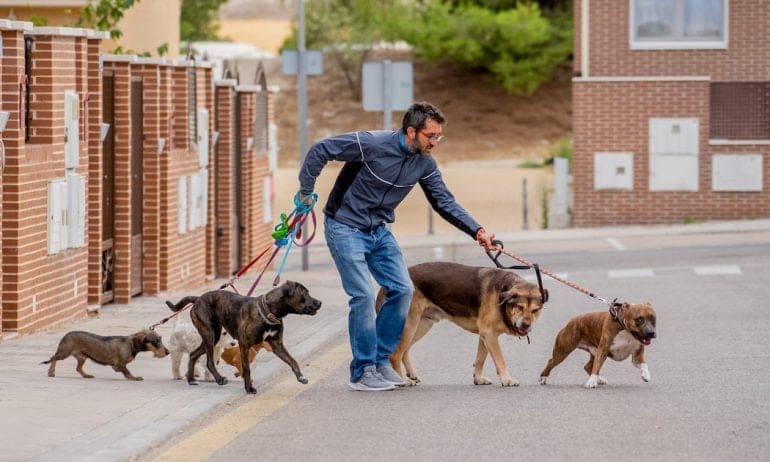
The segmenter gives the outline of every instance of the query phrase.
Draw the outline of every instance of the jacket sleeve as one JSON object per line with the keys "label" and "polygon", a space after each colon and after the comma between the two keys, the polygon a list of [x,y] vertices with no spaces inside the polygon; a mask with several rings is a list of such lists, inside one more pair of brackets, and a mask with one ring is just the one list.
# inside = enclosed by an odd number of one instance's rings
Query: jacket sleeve
{"label": "jacket sleeve", "polygon": [[317,142],[312,146],[306,155],[299,172],[300,193],[307,194],[313,192],[316,179],[324,167],[328,162],[333,160],[342,161],[350,161],[360,159],[362,155],[359,132],[352,132],[346,134],[330,137]]}
{"label": "jacket sleeve", "polygon": [[482,227],[455,199],[444,182],[440,172],[435,164],[435,160],[431,159],[432,168],[427,169],[429,173],[422,177],[419,182],[421,187],[433,209],[445,220],[463,232],[475,239],[477,231]]}

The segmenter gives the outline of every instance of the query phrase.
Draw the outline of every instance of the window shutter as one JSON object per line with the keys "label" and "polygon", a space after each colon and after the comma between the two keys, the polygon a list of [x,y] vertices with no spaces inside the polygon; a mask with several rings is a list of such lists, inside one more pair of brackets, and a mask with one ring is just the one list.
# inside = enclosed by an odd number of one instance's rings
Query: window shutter
{"label": "window shutter", "polygon": [[178,230],[179,234],[183,234],[187,232],[187,181],[186,177],[183,176],[178,178]]}
{"label": "window shutter", "polygon": [[198,127],[197,133],[198,141],[199,167],[205,167],[209,164],[209,115],[208,110],[204,108],[200,108],[198,111],[198,117],[197,121]]}
{"label": "window shutter", "polygon": [[76,168],[79,164],[79,140],[80,136],[79,129],[79,97],[77,92],[71,91],[65,91],[65,168]]}

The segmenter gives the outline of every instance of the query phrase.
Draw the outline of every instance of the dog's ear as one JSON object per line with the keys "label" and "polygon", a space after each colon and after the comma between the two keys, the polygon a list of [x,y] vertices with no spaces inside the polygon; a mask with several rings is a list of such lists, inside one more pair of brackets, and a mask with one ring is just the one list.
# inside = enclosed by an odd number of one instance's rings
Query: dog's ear
{"label": "dog's ear", "polygon": [[549,300],[549,294],[548,289],[543,289],[541,303],[544,304]]}
{"label": "dog's ear", "polygon": [[143,350],[143,346],[147,335],[147,331],[140,331],[132,336],[132,346],[134,351],[138,352]]}
{"label": "dog's ear", "polygon": [[499,296],[499,304],[504,305],[510,302],[518,300],[519,293],[514,289],[508,289],[510,290],[500,291]]}

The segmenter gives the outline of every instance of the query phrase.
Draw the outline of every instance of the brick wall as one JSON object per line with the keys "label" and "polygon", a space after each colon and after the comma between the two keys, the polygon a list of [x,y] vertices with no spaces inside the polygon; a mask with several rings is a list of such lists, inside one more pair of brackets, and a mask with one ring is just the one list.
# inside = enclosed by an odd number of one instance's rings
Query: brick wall
{"label": "brick wall", "polygon": [[[87,304],[88,236],[84,246],[64,249],[54,254],[48,254],[48,185],[50,181],[65,178],[64,145],[65,141],[64,118],[64,91],[71,90],[78,92],[80,120],[79,166],[71,170],[87,180],[89,171],[89,150],[88,135],[94,128],[82,114],[89,106],[86,100],[88,93],[89,32],[81,29],[38,28],[26,33],[35,40],[32,49],[32,71],[29,77],[31,122],[29,142],[22,144],[23,136],[10,143],[3,183],[2,205],[3,213],[3,311],[2,327],[4,331],[28,332],[59,322],[84,316]],[[23,65],[22,44],[16,38],[8,61]],[[18,114],[16,114],[14,125],[18,126]]]}
{"label": "brick wall", "polygon": [[[682,222],[695,219],[741,219],[770,217],[770,147],[765,140],[752,144],[741,141],[725,145],[710,142],[710,84],[714,81],[770,81],[770,50],[763,35],[756,32],[770,27],[770,4],[761,0],[730,1],[728,49],[721,50],[631,50],[629,35],[629,1],[590,0],[590,19],[589,76],[573,80],[573,225],[578,226],[593,226]],[[699,123],[698,191],[649,191],[649,118],[697,118]],[[761,192],[712,192],[712,155],[716,153],[749,153],[762,155],[764,184]],[[595,152],[633,152],[633,190],[594,190],[594,156]],[[575,72],[581,71],[581,8],[586,2],[575,0]]]}
{"label": "brick wall", "polygon": [[[103,304],[102,255],[105,232],[103,194],[105,187],[104,143],[99,134],[103,119],[103,76],[110,75],[114,81],[113,124],[109,129],[114,139],[114,230],[108,230],[114,237],[114,301],[127,304],[135,293],[150,294],[204,285],[225,261],[224,274],[230,274],[227,258],[232,258],[232,236],[216,234],[218,229],[232,230],[232,181],[237,181],[243,197],[240,264],[253,257],[254,249],[269,245],[270,224],[265,224],[262,212],[263,178],[268,175],[266,154],[247,148],[248,138],[254,136],[257,88],[235,90],[233,82],[214,93],[210,67],[189,62],[126,56],[99,56],[98,47],[105,34],[81,29],[21,27],[34,40],[31,59],[29,141],[25,139],[20,110],[25,69],[24,34],[14,22],[0,20],[4,48],[0,62],[0,110],[11,111],[11,119],[2,135],[6,150],[6,170],[0,178],[1,292],[0,332],[26,333],[84,316],[89,305]],[[83,243],[49,254],[49,181],[65,178],[66,171],[83,177],[85,193]],[[203,180],[192,108],[208,108],[210,133],[220,131],[219,143],[210,142],[208,186],[208,223],[190,227],[190,208],[185,215],[180,215],[179,181],[184,177],[186,187]],[[65,169],[65,92],[69,90],[77,92],[79,128],[78,166]],[[241,149],[242,171],[232,176],[235,144]],[[136,152],[132,146],[132,122],[142,120]],[[140,112],[132,112],[132,98],[141,90],[142,104]],[[141,178],[132,169],[132,157],[139,159]],[[141,244],[132,240],[140,219]],[[240,104],[238,118],[233,112],[236,94]],[[139,194],[132,199],[132,189],[141,183]],[[233,140],[235,120],[241,137]],[[180,219],[185,219],[185,231],[179,231]],[[189,207],[194,198],[181,197]]]}
{"label": "brick wall", "polygon": [[[0,140],[5,151],[5,171],[0,174],[0,204],[0,241],[4,245],[0,246],[0,309],[0,338],[2,338],[2,331],[6,329],[6,317],[8,321],[8,330],[16,325],[11,323],[16,317],[14,312],[15,305],[12,298],[7,300],[6,290],[10,290],[13,286],[5,287],[6,279],[3,275],[10,269],[5,266],[3,251],[5,244],[6,216],[3,209],[6,195],[3,183],[6,172],[18,171],[18,160],[21,156],[24,143],[24,136],[23,127],[20,122],[21,84],[24,72],[24,29],[31,29],[31,24],[0,20],[0,35],[2,46],[2,53],[0,53],[0,110],[9,112],[10,116],[4,131],[0,135]],[[9,161],[10,159],[17,159],[13,166]]]}

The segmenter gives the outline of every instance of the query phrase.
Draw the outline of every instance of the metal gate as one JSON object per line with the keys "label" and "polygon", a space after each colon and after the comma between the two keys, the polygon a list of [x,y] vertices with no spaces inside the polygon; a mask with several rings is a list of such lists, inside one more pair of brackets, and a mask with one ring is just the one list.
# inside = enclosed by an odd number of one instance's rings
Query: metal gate
{"label": "metal gate", "polygon": [[142,240],[143,216],[143,82],[139,80],[131,80],[131,101],[130,106],[131,128],[131,251],[131,286],[130,290],[131,296],[142,293],[143,276],[143,244]]}
{"label": "metal gate", "polygon": [[102,222],[101,267],[101,295],[100,300],[101,304],[112,302],[114,298],[114,238],[115,234],[114,217],[114,203],[115,199],[114,174],[114,77],[110,75],[103,75],[102,80],[103,87],[102,100],[102,123],[107,127],[108,131],[103,141],[103,153]]}

